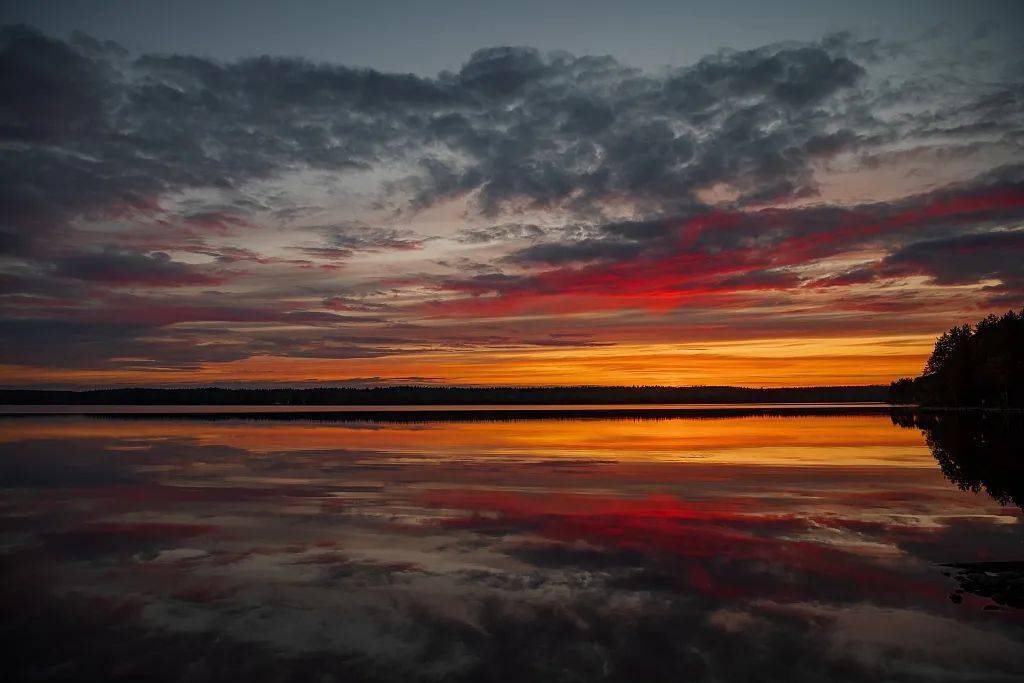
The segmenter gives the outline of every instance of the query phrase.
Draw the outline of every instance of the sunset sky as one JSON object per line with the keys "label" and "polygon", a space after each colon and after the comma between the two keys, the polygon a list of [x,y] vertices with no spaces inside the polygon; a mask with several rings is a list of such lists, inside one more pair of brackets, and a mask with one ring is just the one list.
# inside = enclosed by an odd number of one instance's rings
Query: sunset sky
{"label": "sunset sky", "polygon": [[952,325],[1024,305],[1024,6],[1022,2],[857,2],[830,9],[798,1],[638,2],[405,3],[157,2],[4,2],[0,12],[0,260],[0,385],[12,387],[257,383],[654,384],[806,385],[878,383],[919,372],[937,334]]}

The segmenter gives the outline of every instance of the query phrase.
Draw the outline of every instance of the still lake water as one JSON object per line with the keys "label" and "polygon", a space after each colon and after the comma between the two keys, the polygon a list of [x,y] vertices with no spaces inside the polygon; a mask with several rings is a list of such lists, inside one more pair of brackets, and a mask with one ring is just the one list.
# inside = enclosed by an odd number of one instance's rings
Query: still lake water
{"label": "still lake water", "polygon": [[1024,670],[1024,418],[861,409],[750,409],[734,406],[722,410],[490,412],[170,415],[0,416],[0,634],[7,646],[4,668],[13,680],[308,681],[474,680],[565,681],[921,680],[1020,681]]}

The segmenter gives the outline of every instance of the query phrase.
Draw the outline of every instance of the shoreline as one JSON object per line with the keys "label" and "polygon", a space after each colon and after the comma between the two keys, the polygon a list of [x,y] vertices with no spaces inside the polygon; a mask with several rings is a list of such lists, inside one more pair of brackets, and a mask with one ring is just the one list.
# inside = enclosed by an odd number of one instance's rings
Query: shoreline
{"label": "shoreline", "polygon": [[706,419],[762,416],[767,417],[883,415],[891,414],[892,406],[879,403],[840,403],[766,404],[658,404],[554,405],[445,405],[357,406],[75,406],[0,406],[0,419],[20,419],[74,417],[104,420],[210,420],[315,421],[423,422],[439,421],[574,420],[627,419],[654,420],[687,418]]}

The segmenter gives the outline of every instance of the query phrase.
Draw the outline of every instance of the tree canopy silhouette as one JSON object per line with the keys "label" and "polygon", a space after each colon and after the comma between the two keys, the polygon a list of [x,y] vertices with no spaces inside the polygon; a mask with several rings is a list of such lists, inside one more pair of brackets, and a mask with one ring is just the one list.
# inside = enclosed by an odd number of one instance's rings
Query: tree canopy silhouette
{"label": "tree canopy silhouette", "polygon": [[972,326],[968,324],[953,327],[939,337],[920,377],[900,379],[890,386],[893,401],[918,403],[924,405],[1000,407],[1024,407],[1024,308],[1019,312],[1010,311],[1001,316],[990,315]]}

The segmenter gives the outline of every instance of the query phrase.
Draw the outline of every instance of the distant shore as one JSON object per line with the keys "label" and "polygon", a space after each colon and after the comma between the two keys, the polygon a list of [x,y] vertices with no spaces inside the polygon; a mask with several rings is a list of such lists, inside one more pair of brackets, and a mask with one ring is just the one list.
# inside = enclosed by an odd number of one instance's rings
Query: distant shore
{"label": "distant shore", "polygon": [[651,404],[499,405],[493,404],[459,405],[324,406],[196,405],[0,405],[0,419],[69,417],[108,420],[248,421],[273,422],[358,422],[401,423],[538,421],[549,420],[617,420],[714,419],[756,417],[819,417],[891,415],[897,408],[889,403],[752,403],[744,404],[706,403],[702,404]]}
{"label": "distant shore", "polygon": [[757,388],[714,386],[665,387],[659,386],[470,387],[416,386],[286,388],[233,388],[211,387],[174,388],[122,388],[79,390],[39,390],[17,389],[0,390],[0,405],[21,405],[256,406],[406,406],[513,405],[704,404],[879,403],[889,402],[889,388],[883,385],[809,387]]}

